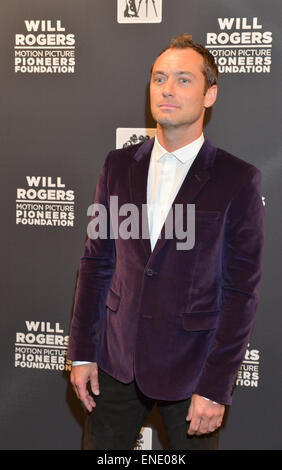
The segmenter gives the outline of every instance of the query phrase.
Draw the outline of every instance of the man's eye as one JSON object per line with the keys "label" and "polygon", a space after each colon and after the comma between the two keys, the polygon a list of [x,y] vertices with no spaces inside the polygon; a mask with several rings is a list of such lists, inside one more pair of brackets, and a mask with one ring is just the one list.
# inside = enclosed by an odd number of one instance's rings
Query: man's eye
{"label": "man's eye", "polygon": [[189,80],[185,78],[182,78],[181,77],[180,82],[184,84],[190,83],[190,81]]}

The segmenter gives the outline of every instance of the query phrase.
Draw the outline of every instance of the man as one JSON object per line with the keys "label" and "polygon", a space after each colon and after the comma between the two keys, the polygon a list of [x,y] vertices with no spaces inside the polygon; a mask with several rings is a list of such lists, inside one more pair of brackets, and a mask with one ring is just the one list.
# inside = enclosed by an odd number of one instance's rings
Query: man
{"label": "man", "polygon": [[[157,138],[109,153],[100,174],[94,201],[106,208],[109,215],[111,196],[118,196],[118,208],[130,202],[140,209],[139,224],[149,232],[149,238],[101,237],[88,239],[82,259],[70,337],[69,358],[75,362],[71,374],[71,380],[77,395],[90,413],[87,424],[87,449],[131,449],[145,418],[156,402],[167,430],[170,449],[215,449],[226,405],[231,405],[231,396],[237,372],[244,357],[257,308],[258,288],[261,276],[264,213],[260,190],[260,172],[254,166],[215,147],[202,135],[205,111],[215,103],[217,94],[217,69],[213,58],[209,52],[185,34],[176,38],[155,60],[151,72],[150,93],[152,114],[157,123]],[[180,221],[182,227],[188,222],[190,204],[195,204],[195,241],[181,248],[177,236]],[[165,237],[165,227],[171,213],[175,213],[180,204],[183,209],[183,218],[175,219],[173,237]],[[141,216],[141,206],[147,203],[146,218]],[[125,218],[120,214],[118,224]],[[91,392],[86,389],[90,381]]]}

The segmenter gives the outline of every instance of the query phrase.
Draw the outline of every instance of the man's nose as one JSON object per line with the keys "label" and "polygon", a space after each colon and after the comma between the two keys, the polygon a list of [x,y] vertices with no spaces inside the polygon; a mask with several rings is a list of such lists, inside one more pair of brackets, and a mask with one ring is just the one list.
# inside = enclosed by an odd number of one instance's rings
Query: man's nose
{"label": "man's nose", "polygon": [[162,90],[163,96],[167,97],[168,96],[172,96],[174,92],[173,89],[174,89],[174,85],[172,80],[171,79],[167,79],[164,84]]}

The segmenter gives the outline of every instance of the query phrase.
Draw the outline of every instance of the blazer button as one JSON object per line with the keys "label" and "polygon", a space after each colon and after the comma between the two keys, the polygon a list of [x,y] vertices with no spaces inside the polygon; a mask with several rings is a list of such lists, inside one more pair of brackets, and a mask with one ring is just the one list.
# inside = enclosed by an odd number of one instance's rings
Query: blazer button
{"label": "blazer button", "polygon": [[153,270],[150,268],[149,267],[146,271],[147,276],[153,276],[155,274]]}

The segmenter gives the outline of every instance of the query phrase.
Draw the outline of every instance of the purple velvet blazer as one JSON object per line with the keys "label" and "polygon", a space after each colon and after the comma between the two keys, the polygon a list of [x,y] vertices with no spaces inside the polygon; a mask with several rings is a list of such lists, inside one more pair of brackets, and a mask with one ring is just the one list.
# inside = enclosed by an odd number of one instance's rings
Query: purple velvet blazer
{"label": "purple velvet blazer", "polygon": [[[206,139],[191,167],[175,199],[173,204],[195,204],[195,243],[193,248],[185,251],[176,249],[177,238],[164,239],[164,227],[152,253],[149,239],[119,238],[88,239],[81,262],[69,343],[68,359],[97,362],[103,370],[121,382],[128,383],[135,378],[141,391],[149,397],[165,400],[182,400],[196,393],[223,404],[231,404],[236,375],[244,356],[254,321],[258,302],[258,288],[261,278],[264,208],[261,195],[261,172],[252,165],[215,147]],[[153,138],[144,143],[109,152],[99,176],[94,201],[109,208],[110,196],[118,196],[118,206],[133,202],[140,210],[140,227],[142,223],[141,206],[146,203],[147,178]],[[148,220],[142,218],[147,230]],[[127,217],[119,216],[119,223]]]}

